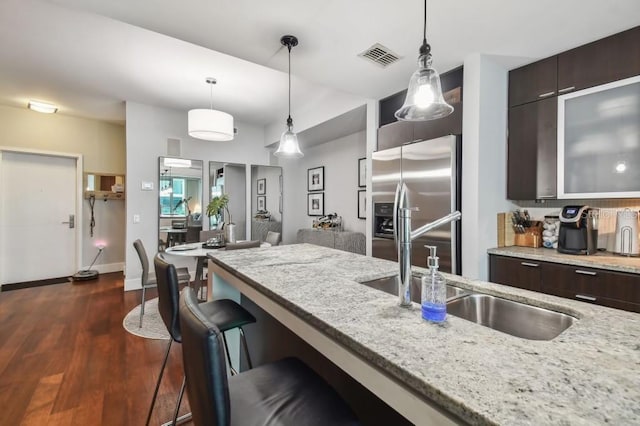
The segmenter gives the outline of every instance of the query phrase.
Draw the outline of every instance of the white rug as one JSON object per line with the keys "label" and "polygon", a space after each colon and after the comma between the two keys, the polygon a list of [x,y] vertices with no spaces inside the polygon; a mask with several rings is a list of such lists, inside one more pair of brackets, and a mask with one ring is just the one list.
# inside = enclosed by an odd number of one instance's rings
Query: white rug
{"label": "white rug", "polygon": [[154,298],[146,301],[145,304],[145,314],[144,312],[142,327],[139,327],[139,322],[141,305],[137,306],[126,315],[123,321],[123,326],[125,330],[134,335],[145,338],[154,339],[163,339],[168,340],[170,336],[162,319],[158,311],[158,298]]}

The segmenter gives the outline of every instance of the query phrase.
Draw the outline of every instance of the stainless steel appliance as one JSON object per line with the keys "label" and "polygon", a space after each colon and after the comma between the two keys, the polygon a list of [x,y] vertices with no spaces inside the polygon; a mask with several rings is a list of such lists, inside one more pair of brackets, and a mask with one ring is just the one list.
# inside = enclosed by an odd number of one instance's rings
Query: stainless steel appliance
{"label": "stainless steel appliance", "polygon": [[598,211],[588,206],[579,206],[574,205],[563,207],[560,217],[560,229],[557,252],[571,254],[583,254],[588,255],[593,254],[597,251],[598,231]]}
{"label": "stainless steel appliance", "polygon": [[[395,227],[393,217],[398,205],[397,195],[398,184],[402,178],[408,188],[409,205],[419,209],[411,213],[413,226],[417,228],[460,209],[460,172],[461,136],[449,136],[407,144],[400,147],[374,152],[372,158],[372,170],[374,216],[372,249],[374,257],[398,261],[397,247],[394,238]],[[426,267],[427,250],[424,245],[436,246],[440,257],[440,270],[461,274],[460,249],[460,221],[438,228],[413,241],[411,265]]]}
{"label": "stainless steel appliance", "polygon": [[640,216],[638,211],[627,209],[625,209],[617,212],[615,243],[614,253],[627,256],[639,256],[640,254],[639,224]]}

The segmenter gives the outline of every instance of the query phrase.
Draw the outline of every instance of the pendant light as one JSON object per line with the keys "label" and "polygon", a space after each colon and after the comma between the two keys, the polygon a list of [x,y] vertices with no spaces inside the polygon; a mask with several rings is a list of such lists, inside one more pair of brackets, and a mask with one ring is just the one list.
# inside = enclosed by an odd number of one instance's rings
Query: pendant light
{"label": "pendant light", "polygon": [[234,139],[233,117],[227,113],[213,109],[212,93],[213,85],[218,82],[215,78],[210,77],[206,79],[206,83],[210,85],[210,109],[193,109],[188,112],[188,133],[191,137],[211,141],[228,141]]}
{"label": "pendant light", "polygon": [[281,44],[288,48],[289,61],[288,80],[288,96],[289,113],[286,124],[287,128],[281,135],[280,142],[278,147],[274,154],[276,156],[281,157],[300,158],[304,156],[299,147],[297,136],[293,131],[293,121],[291,117],[291,49],[298,45],[298,40],[295,36],[289,35],[285,35],[280,40]]}
{"label": "pendant light", "polygon": [[440,78],[438,73],[432,66],[431,46],[427,43],[426,36],[427,10],[427,1],[424,1],[424,16],[423,41],[419,51],[418,68],[411,77],[409,84],[405,101],[402,107],[395,112],[395,117],[403,121],[426,121],[445,117],[453,112],[453,107],[445,101],[442,92]]}

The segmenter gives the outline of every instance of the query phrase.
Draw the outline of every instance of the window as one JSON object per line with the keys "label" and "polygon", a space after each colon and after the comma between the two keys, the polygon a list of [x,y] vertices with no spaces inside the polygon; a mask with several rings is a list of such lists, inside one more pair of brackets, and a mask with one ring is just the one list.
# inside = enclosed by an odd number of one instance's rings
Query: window
{"label": "window", "polygon": [[187,208],[187,203],[183,202],[185,195],[186,179],[174,177],[160,177],[160,216],[186,216],[188,211]]}

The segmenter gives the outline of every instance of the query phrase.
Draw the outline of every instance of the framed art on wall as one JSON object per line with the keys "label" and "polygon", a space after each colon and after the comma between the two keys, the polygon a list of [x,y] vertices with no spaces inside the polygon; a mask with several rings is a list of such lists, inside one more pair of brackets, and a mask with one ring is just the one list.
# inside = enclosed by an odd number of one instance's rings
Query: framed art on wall
{"label": "framed art on wall", "polygon": [[258,179],[257,182],[257,194],[260,195],[266,195],[266,178],[262,178],[264,179]]}
{"label": "framed art on wall", "polygon": [[262,212],[266,211],[266,196],[258,196],[257,199],[257,208],[258,212]]}
{"label": "framed art on wall", "polygon": [[324,216],[324,193],[309,193],[308,196],[308,216]]}
{"label": "framed art on wall", "polygon": [[360,158],[358,161],[358,186],[361,187],[366,187],[366,178],[367,180],[366,171],[366,158]]}
{"label": "framed art on wall", "polygon": [[358,212],[357,217],[360,219],[366,219],[366,190],[358,190]]}
{"label": "framed art on wall", "polygon": [[324,191],[324,166],[308,169],[308,192],[315,191]]}

